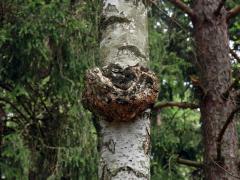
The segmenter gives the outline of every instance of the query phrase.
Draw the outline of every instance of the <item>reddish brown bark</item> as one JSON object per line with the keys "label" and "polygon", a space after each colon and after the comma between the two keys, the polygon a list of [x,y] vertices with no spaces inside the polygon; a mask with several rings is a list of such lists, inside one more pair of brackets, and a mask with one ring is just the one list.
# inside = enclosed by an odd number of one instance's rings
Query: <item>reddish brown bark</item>
{"label": "reddish brown bark", "polygon": [[[236,92],[233,87],[231,68],[229,53],[229,42],[227,21],[240,13],[240,7],[238,6],[227,12],[224,6],[225,0],[195,0],[192,10],[184,4],[185,9],[180,7],[179,3],[183,4],[183,2],[175,1],[170,1],[174,4],[188,14],[193,21],[194,29],[195,46],[197,51],[197,65],[200,77],[203,94],[200,105],[204,152],[204,175],[206,180],[223,180],[240,179],[240,170],[238,166],[238,156],[237,158],[238,142],[236,124],[234,121],[234,116],[237,111],[239,111],[239,105],[236,100]],[[189,14],[188,12],[193,12],[193,14]]]}
{"label": "reddish brown bark", "polygon": [[195,13],[194,26],[195,31],[194,36],[196,44],[198,61],[197,64],[200,75],[204,95],[201,99],[201,103],[200,107],[204,148],[204,170],[205,178],[209,180],[236,179],[234,176],[239,176],[239,171],[237,165],[237,144],[238,142],[235,121],[230,122],[223,136],[219,147],[218,138],[220,133],[225,123],[228,119],[235,107],[235,103],[231,96],[226,96],[226,93],[231,85],[232,81],[231,67],[229,55],[229,43],[227,21],[227,12],[223,6],[218,14],[215,13],[218,8],[221,1],[217,0],[198,0],[194,5],[193,9]]}

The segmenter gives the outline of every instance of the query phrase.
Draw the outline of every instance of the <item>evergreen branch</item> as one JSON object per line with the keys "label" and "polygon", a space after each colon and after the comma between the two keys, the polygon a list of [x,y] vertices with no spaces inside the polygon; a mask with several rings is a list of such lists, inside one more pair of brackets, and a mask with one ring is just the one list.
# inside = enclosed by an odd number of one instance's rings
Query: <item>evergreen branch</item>
{"label": "evergreen branch", "polygon": [[[0,87],[3,89],[7,90],[9,92],[13,91],[13,86],[11,86],[11,85],[0,81]],[[32,116],[32,115],[22,100],[22,97],[18,96],[16,98],[17,100],[23,108],[28,114],[28,115]]]}
{"label": "evergreen branch", "polygon": [[179,156],[176,161],[177,161],[177,163],[189,166],[198,168],[202,168],[203,167],[203,163],[189,160],[180,158]]}
{"label": "evergreen branch", "polygon": [[[27,113],[31,116],[32,116],[32,112],[31,114],[30,111],[29,111],[27,106],[26,105],[26,104],[30,105],[32,103],[28,102],[30,103],[26,102],[27,103],[23,102],[27,100],[28,99],[23,99],[23,97],[21,96],[16,96],[16,98],[19,103]],[[9,92],[10,93],[14,90],[14,86],[13,86],[10,84],[6,83],[2,81],[0,81],[0,87],[5,90]],[[33,101],[33,98],[32,99]]]}
{"label": "evergreen branch", "polygon": [[164,10],[160,8],[156,2],[152,0],[149,0],[159,11],[161,13],[164,15],[170,20],[174,23],[186,33],[189,32],[185,29],[187,28],[185,28],[174,18],[168,15],[168,13],[164,11]]}
{"label": "evergreen branch", "polygon": [[28,118],[19,110],[15,104],[11,102],[7,99],[2,97],[0,97],[0,101],[4,102],[10,105],[15,111],[21,115],[23,119],[28,120]]}
{"label": "evergreen branch", "polygon": [[183,2],[180,0],[169,0],[170,2],[180,9],[187,14],[188,14],[192,19],[195,15],[192,9]]}
{"label": "evergreen branch", "polygon": [[234,9],[229,10],[227,16],[227,20],[228,20],[235,17],[236,16],[240,13],[240,5],[237,6],[233,8]]}
{"label": "evergreen branch", "polygon": [[46,111],[50,116],[51,118],[52,116],[52,114],[50,110],[47,106],[42,97],[42,95],[37,91],[39,90],[35,90],[30,84],[27,84],[28,86],[37,98],[38,96],[40,100],[40,102],[43,106]]}
{"label": "evergreen branch", "polygon": [[20,96],[17,96],[16,98],[19,103],[23,108],[27,114],[31,117],[33,116],[33,113],[29,111],[29,107],[28,109],[27,105],[31,105],[30,101],[29,103],[25,102],[27,100],[22,98],[24,97]]}
{"label": "evergreen branch", "polygon": [[156,104],[155,102],[155,106],[154,104],[153,110],[160,110],[164,108],[173,107],[177,107],[183,109],[187,109],[187,108],[191,109],[195,109],[199,108],[199,105],[193,103],[183,102],[168,102],[160,103],[162,102],[157,102]]}

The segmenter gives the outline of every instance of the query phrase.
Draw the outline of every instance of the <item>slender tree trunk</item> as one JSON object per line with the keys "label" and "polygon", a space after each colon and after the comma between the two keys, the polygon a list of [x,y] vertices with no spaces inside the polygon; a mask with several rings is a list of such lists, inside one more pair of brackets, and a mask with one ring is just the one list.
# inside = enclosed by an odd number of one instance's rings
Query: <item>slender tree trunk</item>
{"label": "slender tree trunk", "polygon": [[200,104],[204,149],[204,164],[205,178],[208,180],[237,179],[233,177],[239,175],[239,171],[237,165],[237,144],[238,142],[236,128],[236,124],[233,122],[229,124],[222,138],[221,142],[219,142],[219,135],[235,106],[234,99],[231,99],[231,94],[227,94],[231,85],[232,79],[231,67],[229,55],[229,42],[226,18],[227,13],[224,6],[218,14],[215,13],[221,0],[197,0],[193,7],[195,15],[193,22],[194,22],[194,35],[196,43],[197,52],[198,66],[203,92],[203,96]]}
{"label": "slender tree trunk", "polygon": [[[99,173],[99,179],[150,179],[150,158],[149,145],[150,125],[149,112],[147,111],[134,122],[108,122],[104,120],[100,120],[101,130],[101,141]],[[148,42],[147,19],[147,13],[144,4],[140,1],[109,0],[104,2],[102,18],[104,19],[102,22],[102,39],[100,47],[101,59],[105,65],[116,62],[121,64],[123,66],[133,66],[139,63],[145,65],[148,58]]]}
{"label": "slender tree trunk", "polygon": [[107,180],[110,179],[150,179],[150,112],[149,108],[155,100],[157,96],[157,81],[154,75],[145,67],[148,60],[148,40],[147,11],[143,1],[137,0],[105,0],[103,4],[101,27],[100,58],[104,66],[103,68],[96,68],[88,72],[86,77],[87,81],[86,90],[83,97],[83,102],[87,108],[101,116],[99,119],[100,139],[100,154],[99,179]]}

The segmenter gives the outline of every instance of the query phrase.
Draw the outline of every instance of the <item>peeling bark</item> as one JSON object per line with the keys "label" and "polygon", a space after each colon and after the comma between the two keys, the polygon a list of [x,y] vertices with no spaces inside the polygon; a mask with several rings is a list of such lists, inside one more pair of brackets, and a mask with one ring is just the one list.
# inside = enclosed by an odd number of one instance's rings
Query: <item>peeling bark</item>
{"label": "peeling bark", "polygon": [[146,68],[149,57],[148,52],[147,10],[142,0],[104,0],[100,27],[101,29],[100,56],[103,66],[102,68],[96,68],[88,71],[86,77],[86,86],[83,98],[83,102],[86,107],[98,116],[100,156],[99,175],[99,179],[105,180],[130,179],[141,179],[143,180],[150,179],[150,110],[148,109],[154,102],[157,97],[158,91],[157,79],[153,73]]}

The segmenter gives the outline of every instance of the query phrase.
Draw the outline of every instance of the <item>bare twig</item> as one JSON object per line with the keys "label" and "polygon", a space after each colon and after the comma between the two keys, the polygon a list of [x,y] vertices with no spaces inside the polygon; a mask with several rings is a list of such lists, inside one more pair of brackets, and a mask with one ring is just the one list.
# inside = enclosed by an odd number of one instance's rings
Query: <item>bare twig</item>
{"label": "bare twig", "polygon": [[192,19],[195,15],[192,9],[180,0],[169,0],[170,2],[180,9],[187,14],[188,14]]}
{"label": "bare twig", "polygon": [[50,116],[51,118],[52,114],[50,110],[47,106],[43,99],[41,94],[40,94],[38,90],[34,89],[30,84],[27,84],[28,86],[37,98],[38,96],[39,98],[41,103],[47,112]]}
{"label": "bare twig", "polygon": [[23,108],[27,114],[28,114],[31,118],[33,113],[29,111],[31,110],[28,109],[31,109],[26,106],[32,104],[25,101],[27,100],[22,98],[25,98],[22,96],[17,96],[16,98],[19,103]]}
{"label": "bare twig", "polygon": [[177,159],[177,161],[180,165],[181,164],[194,167],[198,168],[202,168],[203,167],[203,163],[190,160],[180,158],[179,156]]}
{"label": "bare twig", "polygon": [[190,108],[188,109],[195,109],[199,108],[199,105],[193,103],[181,102],[166,102],[164,103],[158,102],[154,105],[153,110],[160,110],[164,108],[172,107],[176,107],[184,109]]}
{"label": "bare twig", "polygon": [[[28,114],[29,116],[33,116],[32,115],[28,109],[28,108],[25,104],[25,103],[22,98],[22,96],[17,96],[16,98],[19,103]],[[0,86],[1,88],[6,90],[11,93],[13,91],[14,87],[10,84],[8,84],[4,82],[0,81]]]}
{"label": "bare twig", "polygon": [[234,9],[229,10],[227,16],[227,20],[228,20],[235,17],[236,16],[240,13],[240,5],[237,6],[233,8]]}
{"label": "bare twig", "polygon": [[164,11],[164,10],[159,7],[155,1],[150,0],[150,1],[160,12],[161,13],[167,17],[168,18],[180,28],[186,33],[189,31],[187,30],[185,29],[187,28],[185,28],[174,18],[168,15],[168,13]]}

